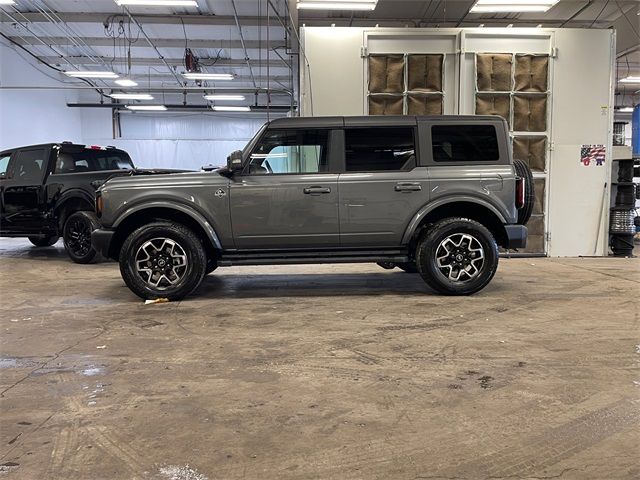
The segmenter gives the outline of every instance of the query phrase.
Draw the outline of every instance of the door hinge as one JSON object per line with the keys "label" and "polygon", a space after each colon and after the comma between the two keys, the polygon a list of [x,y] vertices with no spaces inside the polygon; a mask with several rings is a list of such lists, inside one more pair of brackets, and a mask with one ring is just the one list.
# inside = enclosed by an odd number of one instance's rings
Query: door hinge
{"label": "door hinge", "polygon": [[360,53],[361,58],[364,58],[368,56],[368,50],[366,46],[361,46],[361,55]]}
{"label": "door hinge", "polygon": [[550,51],[550,57],[553,58],[557,58],[558,56],[558,47],[552,47]]}
{"label": "door hinge", "polygon": [[550,232],[546,232],[545,235],[546,241],[549,242],[551,238],[551,236]]}
{"label": "door hinge", "polygon": [[555,145],[555,143],[553,142],[549,142],[549,151],[554,151]]}

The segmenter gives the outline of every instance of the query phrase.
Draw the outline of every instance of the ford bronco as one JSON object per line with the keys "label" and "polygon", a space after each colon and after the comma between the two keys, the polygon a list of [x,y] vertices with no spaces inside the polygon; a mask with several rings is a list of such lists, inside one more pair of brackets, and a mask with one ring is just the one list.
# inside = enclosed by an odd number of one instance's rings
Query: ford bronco
{"label": "ford bronco", "polygon": [[533,196],[531,173],[525,163],[512,160],[507,123],[499,117],[486,116],[388,117],[365,117],[282,118],[265,124],[243,150],[231,153],[226,166],[215,171],[108,180],[97,192],[96,213],[102,226],[91,234],[94,247],[108,257],[119,260],[121,274],[128,287],[141,298],[181,299],[198,288],[204,276],[220,266],[307,263],[368,262],[419,273],[429,286],[442,294],[465,295],[479,291],[489,283],[498,268],[498,246],[511,249],[525,247]]}

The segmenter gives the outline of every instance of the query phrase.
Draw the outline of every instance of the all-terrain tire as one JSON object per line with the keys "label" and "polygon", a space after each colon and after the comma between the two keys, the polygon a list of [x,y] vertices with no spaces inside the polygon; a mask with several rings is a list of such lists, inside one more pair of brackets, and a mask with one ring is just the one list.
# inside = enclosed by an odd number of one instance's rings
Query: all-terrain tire
{"label": "all-terrain tire", "polygon": [[525,182],[524,203],[523,207],[518,210],[518,216],[517,223],[524,226],[530,218],[534,207],[535,199],[535,195],[533,175],[527,163],[518,159],[514,159],[513,163],[517,176],[523,178]]}
{"label": "all-terrain tire", "polygon": [[42,237],[31,236],[27,238],[34,246],[39,247],[46,247],[54,245],[59,239],[59,236],[55,235],[50,235],[52,236]]}
{"label": "all-terrain tire", "polygon": [[207,267],[207,258],[201,241],[193,231],[181,224],[168,221],[155,221],[138,228],[129,235],[122,246],[119,259],[121,275],[132,292],[144,299],[166,298],[172,301],[184,298],[196,289],[203,280]]}
{"label": "all-terrain tire", "polygon": [[497,269],[499,256],[497,243],[489,230],[477,221],[458,217],[442,219],[431,226],[420,240],[416,249],[416,262],[419,273],[425,282],[433,289],[443,294],[450,295],[469,295],[477,292],[483,288],[491,281]]}
{"label": "all-terrain tire", "polygon": [[73,262],[81,264],[87,264],[92,262],[96,256],[97,252],[92,246],[91,241],[91,232],[100,226],[95,216],[92,212],[84,211],[79,211],[69,215],[65,221],[63,229],[63,238],[65,250]]}

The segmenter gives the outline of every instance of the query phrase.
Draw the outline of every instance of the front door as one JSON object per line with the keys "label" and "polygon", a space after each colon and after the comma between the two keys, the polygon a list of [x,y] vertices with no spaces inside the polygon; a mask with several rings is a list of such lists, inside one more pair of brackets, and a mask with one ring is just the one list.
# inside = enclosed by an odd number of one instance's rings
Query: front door
{"label": "front door", "polygon": [[337,173],[330,173],[333,155],[330,147],[332,131],[325,129],[273,129],[265,132],[254,148],[242,173],[234,176],[230,184],[230,201],[233,233],[236,247],[242,249],[276,249],[334,247],[339,245]]}
{"label": "front door", "polygon": [[45,148],[23,149],[13,154],[3,181],[2,192],[2,233],[36,233],[42,230],[42,225],[44,212],[43,197],[43,185],[49,150]]}
{"label": "front door", "polygon": [[427,168],[417,166],[416,157],[415,126],[389,127],[349,127],[345,128],[345,172],[339,175],[341,244],[348,247],[363,246],[398,246],[411,219],[429,200]]}

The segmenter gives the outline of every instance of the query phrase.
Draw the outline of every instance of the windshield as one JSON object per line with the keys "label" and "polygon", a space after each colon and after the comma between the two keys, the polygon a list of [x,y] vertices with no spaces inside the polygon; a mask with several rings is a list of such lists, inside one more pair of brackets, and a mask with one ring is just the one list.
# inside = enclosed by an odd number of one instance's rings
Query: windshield
{"label": "windshield", "polygon": [[85,148],[78,150],[61,150],[58,154],[55,167],[55,173],[74,173],[86,171],[128,170],[134,169],[134,166],[129,156],[126,152],[111,149],[103,150]]}

